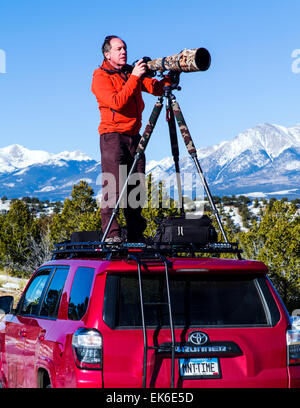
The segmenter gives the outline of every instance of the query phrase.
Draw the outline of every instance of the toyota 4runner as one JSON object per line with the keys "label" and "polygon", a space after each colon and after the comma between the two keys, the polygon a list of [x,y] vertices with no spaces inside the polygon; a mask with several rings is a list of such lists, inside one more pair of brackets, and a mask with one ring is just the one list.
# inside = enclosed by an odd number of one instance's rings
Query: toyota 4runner
{"label": "toyota 4runner", "polygon": [[[33,274],[16,307],[12,311],[12,298],[8,296],[0,298],[0,307],[5,313],[0,322],[0,383],[2,387],[44,388],[106,387],[268,387],[285,388],[300,387],[300,330],[292,322],[280,298],[268,277],[266,266],[261,262],[238,259],[225,259],[194,256],[192,251],[166,246],[159,249],[145,245],[98,245],[94,243],[72,245],[63,243],[58,246],[51,261],[44,264]],[[218,251],[226,252],[226,247],[219,248],[216,243],[214,248],[206,248],[201,252]]]}

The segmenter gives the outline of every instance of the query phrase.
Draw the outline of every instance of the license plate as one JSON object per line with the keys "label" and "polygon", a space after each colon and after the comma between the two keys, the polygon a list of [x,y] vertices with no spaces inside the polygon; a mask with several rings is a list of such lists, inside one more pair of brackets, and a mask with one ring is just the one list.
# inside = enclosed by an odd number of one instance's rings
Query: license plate
{"label": "license plate", "polygon": [[186,378],[196,379],[205,378],[220,378],[221,374],[219,360],[218,358],[187,358],[185,359],[179,359],[179,366],[180,376]]}

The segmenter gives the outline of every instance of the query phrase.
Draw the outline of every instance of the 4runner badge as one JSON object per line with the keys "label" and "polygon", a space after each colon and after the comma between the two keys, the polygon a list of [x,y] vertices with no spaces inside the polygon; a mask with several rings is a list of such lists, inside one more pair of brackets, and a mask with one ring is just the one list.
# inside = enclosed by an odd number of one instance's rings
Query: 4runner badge
{"label": "4runner badge", "polygon": [[209,339],[207,335],[205,333],[198,331],[193,331],[195,332],[191,332],[188,337],[188,341],[196,345],[202,345],[206,343]]}

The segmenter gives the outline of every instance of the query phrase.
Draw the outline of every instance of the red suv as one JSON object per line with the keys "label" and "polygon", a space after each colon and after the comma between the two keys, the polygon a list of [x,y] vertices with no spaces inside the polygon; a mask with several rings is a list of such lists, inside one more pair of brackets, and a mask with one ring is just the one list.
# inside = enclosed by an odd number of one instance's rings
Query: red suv
{"label": "red suv", "polygon": [[[33,275],[23,293],[15,310],[11,310],[11,297],[0,297],[0,307],[6,313],[0,321],[0,383],[2,387],[54,387],[154,387],[268,387],[285,388],[300,387],[300,331],[292,322],[282,302],[267,275],[267,267],[260,262],[237,259],[226,259],[197,257],[179,247],[157,249],[146,244],[129,246],[123,245],[72,244],[64,243],[57,247],[53,260],[41,266]],[[226,250],[216,244],[202,252]]]}

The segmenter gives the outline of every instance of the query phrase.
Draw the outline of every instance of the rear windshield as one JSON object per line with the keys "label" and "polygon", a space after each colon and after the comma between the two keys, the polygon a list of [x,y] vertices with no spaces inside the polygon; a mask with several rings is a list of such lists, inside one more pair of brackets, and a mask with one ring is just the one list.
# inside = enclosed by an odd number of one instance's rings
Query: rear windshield
{"label": "rear windshield", "polygon": [[[189,326],[231,326],[265,326],[274,323],[274,318],[278,320],[278,310],[268,288],[264,277],[256,277],[252,275],[211,275],[187,274],[170,274],[170,292],[174,325],[182,327]],[[138,279],[137,275],[114,274],[107,276],[106,289],[104,304],[104,321],[112,328],[141,327],[141,307],[140,303]],[[169,326],[169,314],[167,305],[155,305],[146,303],[166,303],[165,279],[163,274],[143,275],[143,289],[145,320],[148,327]],[[267,300],[273,304],[268,308]]]}

